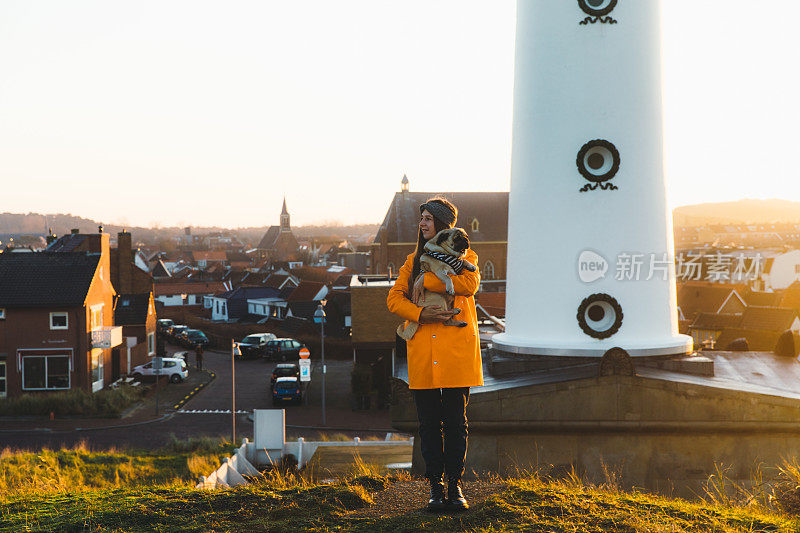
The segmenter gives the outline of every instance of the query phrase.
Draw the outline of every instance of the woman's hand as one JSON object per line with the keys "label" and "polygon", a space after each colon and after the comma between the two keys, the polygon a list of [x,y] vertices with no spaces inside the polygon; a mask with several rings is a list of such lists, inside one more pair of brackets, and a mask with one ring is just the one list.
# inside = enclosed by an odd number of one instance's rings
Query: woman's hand
{"label": "woman's hand", "polygon": [[439,306],[428,306],[423,308],[418,319],[420,324],[430,323],[445,322],[459,312],[456,310],[446,310]]}

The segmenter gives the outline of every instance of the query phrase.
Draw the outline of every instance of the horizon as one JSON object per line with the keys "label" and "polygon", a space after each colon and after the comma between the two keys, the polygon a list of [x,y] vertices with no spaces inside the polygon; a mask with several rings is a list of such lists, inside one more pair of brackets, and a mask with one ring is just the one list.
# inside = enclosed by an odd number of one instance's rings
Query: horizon
{"label": "horizon", "polygon": [[[5,185],[0,210],[78,212],[91,219],[132,227],[260,227],[276,221],[284,195],[296,226],[339,220],[345,225],[380,220],[405,173],[413,190],[509,191],[515,9],[513,1],[413,1],[398,5],[356,0],[331,4],[317,0],[300,4],[246,1],[222,7],[214,2],[133,3],[78,0],[71,2],[11,0],[0,5],[0,66],[7,75],[0,86],[0,177]],[[751,11],[743,1],[701,3],[671,0],[663,5],[664,145],[670,208],[740,198],[799,198],[792,159],[800,110],[794,101],[800,81],[787,64],[795,64],[800,37],[792,26],[800,7],[785,0],[775,0]],[[98,193],[112,196],[126,201],[97,202]]]}
{"label": "horizon", "polygon": [[[188,227],[192,229],[243,231],[268,228],[274,224],[270,224],[251,226],[203,226],[199,225],[181,226],[168,226],[162,225],[152,226],[124,225],[113,222],[107,222],[93,219],[72,213],[40,213],[32,212],[24,213],[2,212],[0,215],[35,216],[49,217],[54,216],[68,216],[80,218],[95,224],[100,224],[104,226],[121,226],[125,229],[166,230],[182,230]],[[675,216],[675,211],[681,208],[701,206],[713,206],[746,202],[782,202],[795,205],[800,210],[800,200],[792,200],[780,198],[741,198],[733,200],[718,202],[706,202],[676,206],[669,211]],[[346,223],[335,220],[329,220],[297,225],[292,223],[293,229],[318,227],[323,228],[341,228],[357,226],[380,226],[383,221]],[[709,219],[718,218],[725,218],[718,215],[706,215]],[[795,221],[774,220],[775,223],[790,223]],[[800,223],[800,211],[796,220]],[[750,223],[749,221],[741,220],[741,223]],[[507,191],[489,191],[493,192],[509,192]],[[763,221],[753,223],[768,223]],[[734,215],[728,218],[735,219]],[[462,191],[449,191],[453,193]]]}

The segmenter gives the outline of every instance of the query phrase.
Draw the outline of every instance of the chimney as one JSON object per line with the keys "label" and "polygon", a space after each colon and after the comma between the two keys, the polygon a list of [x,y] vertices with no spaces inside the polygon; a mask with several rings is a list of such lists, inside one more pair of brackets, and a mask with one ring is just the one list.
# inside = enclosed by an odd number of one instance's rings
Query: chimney
{"label": "chimney", "polygon": [[99,235],[100,239],[100,254],[101,252],[100,266],[103,270],[103,279],[111,281],[110,262],[110,235],[104,233]]}
{"label": "chimney", "polygon": [[123,230],[122,232],[118,233],[118,242],[116,258],[117,261],[116,268],[118,276],[118,282],[115,288],[119,294],[131,293],[133,284],[132,279],[133,255],[132,257],[132,238],[130,233]]}

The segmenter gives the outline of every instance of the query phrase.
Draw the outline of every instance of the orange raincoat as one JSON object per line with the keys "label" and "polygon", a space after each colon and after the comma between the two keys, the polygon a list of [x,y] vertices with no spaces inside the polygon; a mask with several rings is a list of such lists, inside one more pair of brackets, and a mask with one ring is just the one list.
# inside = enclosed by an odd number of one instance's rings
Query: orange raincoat
{"label": "orange raincoat", "polygon": [[[454,307],[460,308],[462,312],[453,318],[467,322],[467,326],[462,328],[435,323],[421,324],[413,338],[407,342],[407,354],[409,385],[410,389],[425,389],[479,386],[483,384],[482,366],[474,296],[480,285],[480,273],[464,270],[461,275],[452,276],[455,293]],[[412,271],[414,254],[411,253],[400,270],[397,278],[387,297],[387,306],[391,312],[408,321],[418,321],[422,308],[414,304],[410,299],[409,279]],[[444,284],[432,273],[425,273],[424,289],[443,294],[445,290]],[[463,258],[477,266],[477,254],[469,248]]]}

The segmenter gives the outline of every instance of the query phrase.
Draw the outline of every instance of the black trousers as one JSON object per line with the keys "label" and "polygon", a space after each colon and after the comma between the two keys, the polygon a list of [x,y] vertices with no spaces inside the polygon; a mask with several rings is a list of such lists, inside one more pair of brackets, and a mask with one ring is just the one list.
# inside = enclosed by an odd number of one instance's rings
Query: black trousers
{"label": "black trousers", "polygon": [[425,477],[430,478],[437,478],[446,473],[449,479],[460,479],[463,475],[467,448],[468,428],[466,409],[469,398],[469,387],[461,388],[423,389],[412,389],[418,416],[421,451],[425,464]]}

